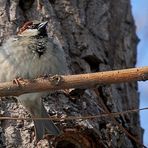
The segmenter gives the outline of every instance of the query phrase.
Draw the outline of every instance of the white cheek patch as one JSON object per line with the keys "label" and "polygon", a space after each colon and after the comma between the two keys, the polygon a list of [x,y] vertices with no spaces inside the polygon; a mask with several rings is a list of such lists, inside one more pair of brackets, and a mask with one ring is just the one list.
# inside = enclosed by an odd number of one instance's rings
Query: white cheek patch
{"label": "white cheek patch", "polygon": [[37,29],[28,29],[24,30],[21,34],[17,34],[20,36],[29,36],[27,37],[31,36],[35,36],[39,34],[37,33],[39,33]]}

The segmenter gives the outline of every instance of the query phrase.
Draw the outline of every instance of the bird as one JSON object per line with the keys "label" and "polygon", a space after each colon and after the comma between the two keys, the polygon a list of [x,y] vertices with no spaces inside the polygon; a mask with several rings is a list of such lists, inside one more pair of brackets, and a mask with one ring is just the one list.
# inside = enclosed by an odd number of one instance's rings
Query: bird
{"label": "bird", "polygon": [[[32,79],[42,75],[49,74],[65,74],[67,71],[65,53],[61,45],[50,37],[48,37],[47,30],[48,21],[36,23],[30,21],[23,27],[20,30],[16,35],[10,37],[4,42],[0,48],[0,68],[1,66],[0,75],[0,82],[4,82],[13,80],[19,78]],[[34,124],[35,134],[36,140],[39,141],[44,138],[45,134],[57,136],[61,134],[61,132],[54,123],[50,119],[46,110],[43,104],[41,97],[47,95],[49,92],[39,92],[35,93],[30,93],[21,95],[16,98],[30,113],[32,117],[47,118],[49,117],[49,120],[34,120]]]}

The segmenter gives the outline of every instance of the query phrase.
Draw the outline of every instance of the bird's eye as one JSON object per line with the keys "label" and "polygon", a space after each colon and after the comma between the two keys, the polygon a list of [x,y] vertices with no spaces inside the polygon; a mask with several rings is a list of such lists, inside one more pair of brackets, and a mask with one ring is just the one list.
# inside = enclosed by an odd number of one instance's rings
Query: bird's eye
{"label": "bird's eye", "polygon": [[29,26],[26,27],[29,29],[33,29],[33,25]]}
{"label": "bird's eye", "polygon": [[30,25],[29,24],[28,29],[37,29],[38,25],[39,24],[31,24],[33,25]]}

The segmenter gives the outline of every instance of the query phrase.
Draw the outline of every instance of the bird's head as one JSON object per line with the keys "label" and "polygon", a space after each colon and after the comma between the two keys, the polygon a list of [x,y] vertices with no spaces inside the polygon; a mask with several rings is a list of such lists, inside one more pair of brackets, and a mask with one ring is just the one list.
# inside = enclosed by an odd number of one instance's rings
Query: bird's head
{"label": "bird's head", "polygon": [[29,36],[27,37],[36,36],[44,36],[42,37],[47,36],[47,32],[46,27],[48,23],[47,21],[40,23],[34,23],[30,21],[28,22],[27,22],[23,25],[24,26],[20,28],[17,34],[17,35],[22,36]]}
{"label": "bird's head", "polygon": [[22,26],[17,34],[19,36],[18,41],[19,41],[19,45],[28,47],[27,50],[32,52],[33,53],[35,54],[33,55],[38,55],[39,59],[45,52],[46,54],[47,46],[46,44],[48,39],[46,26],[47,26],[48,22],[47,21],[45,22],[40,23],[26,22],[23,26],[23,28]]}

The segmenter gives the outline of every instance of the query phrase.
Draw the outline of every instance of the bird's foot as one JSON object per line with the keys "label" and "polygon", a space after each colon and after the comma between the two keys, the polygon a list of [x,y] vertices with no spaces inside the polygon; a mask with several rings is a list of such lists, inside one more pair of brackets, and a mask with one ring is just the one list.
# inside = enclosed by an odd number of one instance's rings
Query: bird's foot
{"label": "bird's foot", "polygon": [[60,85],[58,84],[62,81],[62,77],[59,75],[53,75],[55,76],[50,76],[49,80],[55,85]]}
{"label": "bird's foot", "polygon": [[21,86],[20,79],[22,82],[23,78],[19,77],[17,79],[16,77],[13,81],[13,84],[16,84],[19,88]]}

